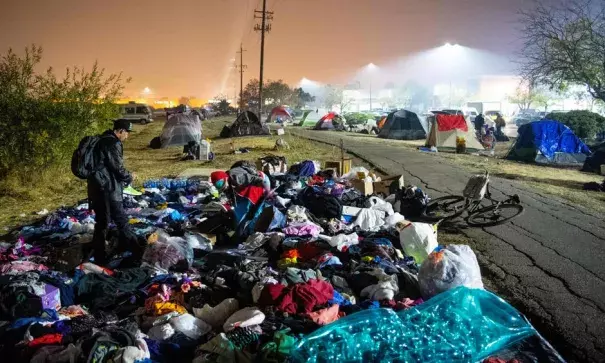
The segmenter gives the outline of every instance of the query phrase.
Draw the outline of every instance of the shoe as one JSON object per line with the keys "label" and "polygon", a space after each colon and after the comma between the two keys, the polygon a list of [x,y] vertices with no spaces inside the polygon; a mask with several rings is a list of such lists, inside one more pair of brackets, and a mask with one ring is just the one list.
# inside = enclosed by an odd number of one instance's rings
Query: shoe
{"label": "shoe", "polygon": [[128,185],[127,187],[123,189],[123,194],[134,196],[138,196],[142,195],[142,193],[133,188],[131,185]]}

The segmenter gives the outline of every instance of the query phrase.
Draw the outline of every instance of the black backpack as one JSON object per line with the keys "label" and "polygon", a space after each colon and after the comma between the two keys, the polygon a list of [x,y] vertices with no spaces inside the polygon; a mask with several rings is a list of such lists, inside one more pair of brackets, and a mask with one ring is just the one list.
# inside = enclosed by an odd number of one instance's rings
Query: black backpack
{"label": "black backpack", "polygon": [[100,138],[99,136],[85,136],[80,142],[72,157],[71,166],[72,173],[77,177],[85,180],[89,178],[96,170],[94,150]]}

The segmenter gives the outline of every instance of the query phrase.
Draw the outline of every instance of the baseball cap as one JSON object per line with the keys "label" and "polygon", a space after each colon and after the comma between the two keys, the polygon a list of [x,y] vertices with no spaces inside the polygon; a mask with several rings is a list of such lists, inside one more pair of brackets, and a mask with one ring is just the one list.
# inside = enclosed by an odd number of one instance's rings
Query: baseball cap
{"label": "baseball cap", "polygon": [[132,124],[129,120],[123,119],[119,119],[114,121],[113,130],[118,130],[123,129],[129,132],[133,131],[132,130]]}

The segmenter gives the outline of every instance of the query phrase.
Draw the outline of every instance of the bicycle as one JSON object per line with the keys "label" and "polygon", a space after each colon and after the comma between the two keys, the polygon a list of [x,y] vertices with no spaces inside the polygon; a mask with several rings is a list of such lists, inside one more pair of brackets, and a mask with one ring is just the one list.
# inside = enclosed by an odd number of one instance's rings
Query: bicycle
{"label": "bicycle", "polygon": [[[466,221],[470,226],[481,227],[486,227],[500,225],[505,223],[519,216],[524,212],[524,208],[520,203],[520,198],[516,194],[503,201],[499,201],[492,198],[489,188],[489,173],[486,171],[484,175],[476,175],[470,178],[463,192],[463,196],[446,196],[434,199],[429,202],[422,216],[424,220],[431,222],[439,222],[449,220],[458,217],[467,211]],[[486,206],[482,204],[482,200],[489,200],[492,205]]]}

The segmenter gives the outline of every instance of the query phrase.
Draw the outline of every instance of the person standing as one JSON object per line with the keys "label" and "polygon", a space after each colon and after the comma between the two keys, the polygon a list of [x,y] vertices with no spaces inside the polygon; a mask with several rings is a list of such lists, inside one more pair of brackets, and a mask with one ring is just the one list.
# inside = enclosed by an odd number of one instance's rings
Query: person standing
{"label": "person standing", "polygon": [[131,251],[135,257],[141,257],[143,248],[138,244],[137,237],[132,231],[128,223],[128,218],[123,207],[123,186],[130,184],[136,176],[125,169],[123,161],[123,143],[129,136],[132,129],[132,124],[129,120],[119,119],[114,122],[113,129],[105,131],[101,136],[93,152],[96,170],[87,180],[88,188],[89,207],[95,212],[95,226],[92,244],[92,255],[96,264],[102,266],[108,262],[105,250],[105,243],[107,236],[109,222],[113,220],[119,233],[119,241],[118,250]]}
{"label": "person standing", "polygon": [[481,135],[483,127],[485,123],[485,120],[481,112],[476,117],[474,122],[475,126],[475,129],[478,135]]}
{"label": "person standing", "polygon": [[502,135],[502,130],[506,125],[506,123],[504,119],[501,114],[497,114],[497,118],[495,120],[496,132],[496,136],[498,136],[498,137]]}

